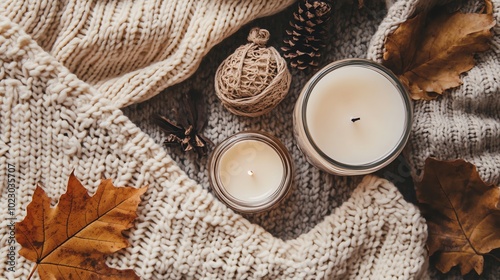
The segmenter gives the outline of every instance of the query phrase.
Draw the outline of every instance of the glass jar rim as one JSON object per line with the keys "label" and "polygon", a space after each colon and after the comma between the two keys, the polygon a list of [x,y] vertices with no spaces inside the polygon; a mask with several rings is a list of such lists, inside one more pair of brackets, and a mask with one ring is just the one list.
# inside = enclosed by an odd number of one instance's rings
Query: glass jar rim
{"label": "glass jar rim", "polygon": [[[286,197],[291,188],[294,173],[292,160],[288,151],[279,139],[268,133],[252,130],[247,130],[235,134],[227,138],[214,148],[209,160],[209,180],[214,191],[217,196],[221,200],[233,210],[244,213],[258,213],[269,209],[273,207]],[[219,174],[220,169],[219,165],[220,159],[229,148],[245,140],[252,140],[259,141],[268,145],[277,153],[280,158],[283,165],[283,177],[278,187],[269,195],[259,200],[253,201],[242,200],[231,195],[225,188]]]}
{"label": "glass jar rim", "polygon": [[[380,64],[366,59],[354,58],[352,59],[345,59],[333,62],[324,67],[311,78],[303,89],[297,102],[300,107],[300,120],[303,127],[303,131],[309,143],[317,154],[335,169],[342,170],[350,170],[356,173],[363,174],[373,172],[385,166],[398,156],[408,141],[411,130],[413,119],[413,106],[407,90],[392,71]],[[308,101],[312,91],[319,81],[332,71],[348,66],[357,66],[369,69],[380,74],[390,82],[398,91],[405,107],[405,122],[404,130],[398,140],[398,144],[379,158],[367,163],[356,165],[348,164],[337,161],[326,154],[317,146],[312,137],[308,127],[308,121],[306,116]]]}

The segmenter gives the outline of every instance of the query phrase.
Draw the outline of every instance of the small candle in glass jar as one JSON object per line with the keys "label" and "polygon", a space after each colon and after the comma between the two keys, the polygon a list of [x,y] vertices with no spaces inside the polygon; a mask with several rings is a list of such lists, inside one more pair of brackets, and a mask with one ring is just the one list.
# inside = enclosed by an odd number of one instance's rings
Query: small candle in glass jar
{"label": "small candle in glass jar", "polygon": [[284,166],[278,152],[266,143],[256,140],[246,140],[236,143],[230,147],[220,156],[219,169],[222,184],[227,192],[234,197],[241,200],[252,201],[257,201],[269,196],[278,189],[283,178],[284,171]]}
{"label": "small candle in glass jar", "polygon": [[217,196],[230,207],[240,212],[253,213],[263,211],[270,208],[283,199],[290,190],[292,178],[292,165],[290,156],[283,145],[275,138],[267,134],[256,132],[242,132],[228,138],[215,148],[210,160],[209,166],[210,181]]}

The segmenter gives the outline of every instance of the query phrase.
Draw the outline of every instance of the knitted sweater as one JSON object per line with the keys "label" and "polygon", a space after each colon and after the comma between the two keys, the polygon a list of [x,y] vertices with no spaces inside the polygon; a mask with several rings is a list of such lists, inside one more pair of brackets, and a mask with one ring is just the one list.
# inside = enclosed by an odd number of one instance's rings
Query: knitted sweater
{"label": "knitted sweater", "polygon": [[0,10],[12,21],[21,24],[22,28],[46,51],[78,77],[101,92],[118,107],[142,101],[155,95],[165,88],[183,80],[193,73],[202,58],[210,48],[237,30],[240,26],[257,17],[267,16],[284,8],[294,0],[263,1],[242,0],[237,2],[220,0],[150,1],[146,0],[134,1],[100,1],[96,0],[88,1],[75,0],[65,1],[7,1],[0,1]]}
{"label": "knitted sweater", "polygon": [[[294,146],[289,123],[282,118],[261,118],[251,121],[227,115],[216,101],[213,92],[207,94],[210,106],[208,135],[215,142],[236,131],[249,127],[270,130],[281,137],[294,156],[297,166],[296,187],[291,197],[277,209],[258,217],[247,217],[269,229],[275,236],[227,208],[209,193],[203,166],[195,164],[193,157],[183,156],[170,149],[168,154],[157,144],[163,136],[144,121],[148,115],[174,99],[170,92],[128,109],[128,115],[152,136],[146,135],[120,111],[120,107],[155,95],[162,89],[186,78],[192,73],[210,47],[253,17],[276,11],[288,3],[277,1],[267,4],[257,1],[240,1],[234,4],[208,0],[204,7],[190,7],[189,12],[201,10],[199,18],[188,16],[178,36],[156,38],[163,28],[176,25],[183,1],[153,1],[159,5],[172,5],[155,10],[155,17],[143,19],[138,15],[152,9],[131,7],[111,1],[93,2],[82,8],[84,2],[72,1],[64,5],[48,1],[36,8],[22,1],[3,1],[0,5],[0,33],[0,167],[1,204],[7,205],[6,182],[8,174],[7,163],[15,166],[18,187],[16,217],[21,220],[36,183],[40,183],[54,200],[64,192],[67,178],[72,169],[92,193],[102,177],[112,178],[117,185],[151,185],[139,207],[137,223],[127,236],[132,246],[108,258],[110,265],[121,268],[132,268],[144,279],[209,278],[252,278],[422,279],[425,268],[425,223],[414,206],[406,202],[392,184],[370,175],[364,178],[341,178],[324,174],[307,164]],[[355,19],[359,33],[349,34],[330,47],[339,51],[329,57],[365,56],[370,38],[384,15],[366,11]],[[389,11],[371,45],[370,58],[378,58],[380,42],[391,28],[408,17],[416,2],[400,1]],[[4,278],[24,279],[33,265],[20,257],[15,272],[6,271],[8,211],[4,211],[1,228],[0,270]],[[293,103],[290,98],[276,109],[272,116],[285,115]],[[187,35],[186,31],[198,20],[207,24]],[[146,60],[135,48],[144,46],[151,53]],[[211,80],[213,76],[201,72],[195,79]],[[289,94],[293,97],[299,89],[301,77]],[[498,143],[493,148],[491,158],[498,160]],[[88,12],[79,19],[73,18],[80,9]],[[215,28],[214,17],[224,24],[224,28]],[[207,41],[194,49],[189,49],[204,37]],[[189,81],[170,90],[188,87]],[[290,224],[300,225],[287,234]],[[189,173],[188,177],[171,156]],[[171,49],[178,49],[182,55],[177,56]],[[305,196],[312,205],[302,203]],[[122,27],[136,24],[136,29]],[[200,186],[190,178],[200,179]],[[413,169],[421,168],[412,161]],[[168,39],[176,42],[163,45]],[[347,198],[340,201],[331,197]],[[165,25],[156,25],[164,19]],[[188,60],[183,58],[194,53]]]}

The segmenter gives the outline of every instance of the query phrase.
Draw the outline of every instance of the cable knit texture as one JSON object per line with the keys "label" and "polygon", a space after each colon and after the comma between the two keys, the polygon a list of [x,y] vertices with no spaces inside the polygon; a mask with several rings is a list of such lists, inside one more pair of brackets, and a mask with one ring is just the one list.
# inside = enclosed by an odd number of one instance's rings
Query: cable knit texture
{"label": "cable knit texture", "polygon": [[[236,279],[426,279],[425,224],[417,209],[406,201],[392,184],[371,175],[364,178],[330,176],[309,165],[295,144],[290,116],[298,93],[311,74],[294,73],[290,94],[269,114],[251,120],[229,114],[215,96],[213,82],[216,68],[236,47],[245,43],[249,28],[244,28],[212,51],[192,78],[175,86],[192,74],[210,48],[253,18],[277,12],[293,1],[230,1],[220,0],[180,1],[41,1],[37,5],[27,1],[6,0],[0,5],[0,37],[0,172],[1,204],[7,205],[7,163],[16,165],[18,191],[17,218],[21,220],[36,183],[40,183],[54,200],[65,191],[67,178],[72,169],[92,193],[102,177],[113,178],[116,185],[151,185],[138,210],[139,217],[133,229],[127,234],[131,247],[109,257],[108,264],[120,268],[132,268],[144,279],[177,279],[181,278]],[[208,125],[205,134],[216,143],[242,129],[262,129],[277,135],[291,152],[296,166],[295,188],[290,198],[271,211],[258,215],[242,217],[224,206],[211,194],[207,179],[206,160],[171,149],[165,150],[158,145],[165,136],[148,120],[152,114],[176,108],[178,95],[194,86],[206,92],[208,111]],[[498,132],[498,105],[479,106],[485,96],[480,85],[471,80],[470,85],[454,90],[450,96],[475,96],[467,101],[469,113],[468,118],[489,119],[495,126],[489,130],[479,125],[477,137],[457,140],[446,134],[439,138],[431,136],[443,134],[435,127],[444,120],[433,116],[450,116],[458,108],[444,104],[423,110],[421,106],[435,106],[431,103],[416,104],[416,121],[407,151],[414,175],[418,174],[429,147],[420,142],[422,138],[433,147],[444,147],[441,141],[455,145],[474,146],[476,139],[481,145],[475,149],[457,149],[455,156],[472,158],[484,178],[497,183],[499,157]],[[348,13],[336,9],[323,63],[347,57],[381,58],[384,37],[410,16],[418,2],[401,0],[386,12],[382,6]],[[492,80],[487,88],[491,95],[498,94],[498,69],[498,30],[490,53],[480,55],[476,80]],[[20,257],[16,272],[6,272],[8,217],[6,209],[0,222],[0,271],[3,278],[25,279],[34,265]],[[290,17],[289,10],[275,17],[256,22],[278,36],[270,44],[276,44]],[[150,98],[169,85],[165,93],[120,111],[120,107]],[[444,124],[463,133],[469,127]],[[475,155],[486,154],[490,161],[483,162]],[[494,0],[495,14],[498,22],[498,0]],[[445,155],[449,151],[435,150],[436,156]],[[495,100],[484,100],[487,105]]]}
{"label": "cable knit texture", "polygon": [[21,25],[25,31],[33,37],[41,47],[52,55],[82,80],[95,87],[119,107],[148,99],[167,87],[184,80],[195,71],[201,59],[210,48],[234,32],[242,25],[253,19],[274,13],[290,4],[293,0],[266,1],[262,0],[244,0],[240,1],[220,0],[151,1],[147,0],[128,1],[116,0],[98,0],[84,1],[80,0],[60,1],[18,1],[2,0],[0,7],[12,21]]}

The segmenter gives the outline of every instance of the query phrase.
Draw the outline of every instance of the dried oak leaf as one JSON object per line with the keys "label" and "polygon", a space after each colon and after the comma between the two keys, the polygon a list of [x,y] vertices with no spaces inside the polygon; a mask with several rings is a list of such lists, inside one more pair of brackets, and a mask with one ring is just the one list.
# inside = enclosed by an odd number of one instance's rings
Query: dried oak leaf
{"label": "dried oak leaf", "polygon": [[72,173],[69,178],[67,192],[61,196],[58,204],[54,207],[50,207],[50,199],[41,187],[37,186],[31,202],[28,206],[26,216],[22,222],[16,223],[16,239],[22,247],[18,254],[36,263],[30,276],[38,269],[40,279],[140,279],[132,270],[119,270],[108,267],[105,262],[105,256],[115,252],[130,245],[121,232],[132,227],[134,220],[137,216],[136,209],[140,201],[140,196],[146,191],[147,187],[137,189],[130,187],[114,187],[111,180],[102,180],[95,194],[91,197],[85,188]]}
{"label": "dried oak leaf", "polygon": [[425,164],[423,181],[416,183],[418,200],[421,204],[420,208],[427,221],[429,234],[427,244],[430,256],[436,254],[436,268],[444,273],[448,272],[453,266],[460,265],[462,276],[473,269],[480,275],[483,270],[484,256],[493,250],[500,247],[500,187],[486,184],[481,179],[474,165],[463,160],[447,161],[439,161],[428,157]]}
{"label": "dried oak leaf", "polygon": [[386,38],[383,59],[383,64],[394,72],[409,90],[412,98],[416,100],[422,99],[427,100],[435,99],[446,90],[461,85],[460,75],[475,66],[474,53],[485,51],[489,49],[488,41],[493,36],[490,30],[495,24],[491,10],[491,3],[487,2],[487,14],[471,13],[464,14],[459,12],[449,13],[441,6],[429,12],[423,11],[400,25],[395,31]]}

